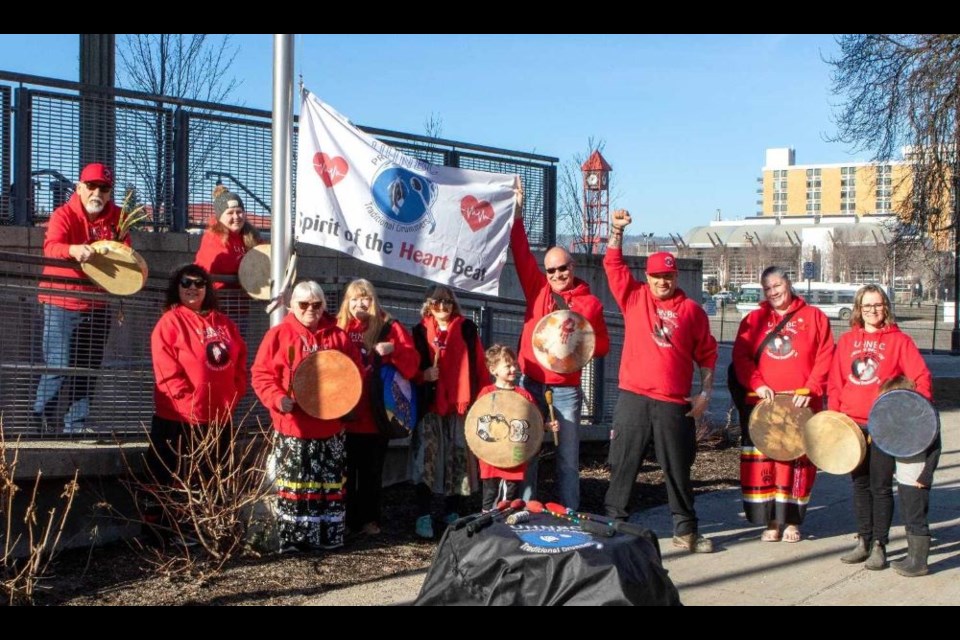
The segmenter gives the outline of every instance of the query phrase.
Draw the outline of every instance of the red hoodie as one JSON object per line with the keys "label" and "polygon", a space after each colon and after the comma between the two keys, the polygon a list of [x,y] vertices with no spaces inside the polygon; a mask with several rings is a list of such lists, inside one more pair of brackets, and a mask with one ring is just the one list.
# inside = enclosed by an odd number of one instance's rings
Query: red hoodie
{"label": "red hoodie", "polygon": [[225,315],[215,310],[203,316],[182,305],[176,305],[161,316],[151,335],[151,349],[155,379],[154,396],[156,414],[165,419],[194,424],[207,424],[229,415],[247,388],[247,348],[235,324]]}
{"label": "red hoodie", "polygon": [[867,423],[870,410],[879,393],[879,388],[885,381],[902,374],[914,383],[916,392],[932,401],[932,376],[913,340],[892,323],[873,333],[868,333],[863,327],[855,327],[841,337],[837,346],[828,380],[828,409],[842,412],[862,426]]}
{"label": "red hoodie", "polygon": [[[322,420],[309,415],[296,404],[292,412],[284,414],[277,409],[277,401],[283,396],[289,395],[293,373],[298,365],[309,355],[320,350],[334,349],[350,356],[362,373],[363,369],[360,355],[343,330],[337,326],[335,317],[326,312],[321,318],[317,330],[312,332],[291,313],[286,316],[282,323],[272,328],[264,335],[251,370],[251,379],[254,390],[263,405],[269,409],[274,429],[282,434],[302,439],[326,439],[342,431],[346,423],[342,419]],[[289,346],[295,346],[293,362],[289,360]]]}
{"label": "red hoodie", "polygon": [[[87,244],[99,240],[117,240],[117,227],[121,210],[111,201],[106,204],[103,211],[92,223],[88,218],[81,202],[79,194],[74,193],[66,203],[54,211],[48,223],[43,248],[44,257],[73,260],[69,253],[69,246]],[[87,284],[43,281],[44,276],[87,279],[79,267],[73,268],[54,266],[44,266],[39,287],[43,289],[96,292],[99,288],[91,284]],[[40,303],[52,304],[71,311],[86,311],[96,307],[105,306],[103,302],[72,296],[59,296],[40,293],[37,298]],[[130,247],[130,238],[128,234],[122,241]]]}
{"label": "red hoodie", "polygon": [[[782,318],[767,301],[761,301],[759,309],[753,311],[743,318],[733,348],[732,356],[737,377],[749,390],[755,390],[761,386],[768,386],[776,392],[791,391],[802,388],[808,388],[816,409],[820,409],[833,356],[834,342],[829,320],[823,312],[807,304],[801,297],[795,297],[786,311],[794,314],[777,336],[769,341],[761,354],[758,365],[753,360],[761,341],[780,323]],[[747,397],[748,404],[756,404],[759,399]]]}
{"label": "red hoodie", "polygon": [[[238,274],[240,262],[248,250],[244,243],[241,233],[237,232],[229,232],[225,239],[218,234],[208,229],[203,235],[194,263],[203,267],[212,275],[229,275],[234,276]],[[214,289],[236,289],[240,287],[239,283],[227,283],[217,281],[213,283]]]}
{"label": "red hoodie", "polygon": [[[523,224],[518,221],[511,228],[511,247],[517,272],[527,304],[523,327],[520,341],[518,363],[523,374],[539,382],[556,386],[580,386],[581,371],[564,374],[559,374],[544,368],[535,357],[532,344],[533,331],[540,319],[557,309],[556,302],[546,276],[540,269],[531,251]],[[603,357],[609,352],[610,344],[608,330],[603,317],[603,310],[600,300],[592,294],[588,284],[575,277],[572,287],[558,293],[570,309],[582,315],[594,329],[596,342],[594,357]]]}
{"label": "red hoodie", "polygon": [[[361,398],[355,412],[356,419],[348,423],[346,427],[349,433],[368,434],[380,433],[373,418],[369,396],[369,375],[372,375],[372,355],[368,354],[363,341],[363,335],[367,325],[354,317],[347,327],[346,331],[350,340],[360,354],[364,365],[364,384]],[[393,365],[403,377],[412,380],[419,372],[420,357],[414,345],[411,335],[399,321],[393,320],[385,341],[394,344],[394,352],[381,358],[381,363]]]}
{"label": "red hoodie", "polygon": [[608,248],[603,262],[611,292],[624,315],[625,333],[619,373],[619,388],[663,401],[684,404],[691,391],[694,361],[702,368],[714,369],[718,355],[716,340],[711,336],[708,318],[700,305],[690,300],[680,288],[668,300],[659,300],[650,291],[649,287],[633,278],[619,248]]}

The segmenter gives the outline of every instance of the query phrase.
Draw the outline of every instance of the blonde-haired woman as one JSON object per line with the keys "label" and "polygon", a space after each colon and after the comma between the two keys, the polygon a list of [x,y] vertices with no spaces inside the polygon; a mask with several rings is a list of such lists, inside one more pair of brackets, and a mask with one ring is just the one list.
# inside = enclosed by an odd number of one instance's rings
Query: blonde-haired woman
{"label": "blonde-haired woman", "polygon": [[369,393],[371,376],[378,375],[377,363],[393,365],[405,378],[412,379],[418,371],[419,359],[407,329],[382,309],[374,286],[366,279],[356,279],[346,287],[337,319],[337,325],[347,333],[352,343],[359,349],[365,366],[364,389],[353,420],[347,424],[347,526],[352,531],[375,535],[380,534],[382,473],[388,441],[378,430],[371,409]]}
{"label": "blonde-haired woman", "polygon": [[462,315],[461,308],[453,291],[446,286],[436,285],[427,289],[421,311],[422,321],[413,328],[414,343],[420,358],[420,372],[415,380],[419,385],[418,404],[423,417],[414,433],[412,448],[414,452],[412,477],[416,486],[417,508],[416,535],[428,539],[434,537],[432,502],[434,495],[444,496],[444,520],[448,523],[458,518],[460,498],[476,491],[479,485],[477,461],[466,447],[464,425],[465,414],[489,379],[484,350],[475,323]]}

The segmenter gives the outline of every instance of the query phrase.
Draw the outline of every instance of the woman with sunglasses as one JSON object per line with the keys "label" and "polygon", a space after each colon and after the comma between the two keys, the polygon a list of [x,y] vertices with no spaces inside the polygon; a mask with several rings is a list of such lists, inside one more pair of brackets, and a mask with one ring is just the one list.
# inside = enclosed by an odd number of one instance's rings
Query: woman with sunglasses
{"label": "woman with sunglasses", "polygon": [[346,287],[337,319],[338,326],[345,331],[360,353],[364,364],[364,388],[353,420],[347,424],[347,526],[352,531],[372,535],[380,534],[382,476],[388,441],[378,430],[371,408],[369,379],[380,372],[376,370],[377,363],[392,364],[403,377],[411,379],[416,375],[419,359],[409,333],[382,308],[373,284],[364,279],[356,279]]}
{"label": "woman with sunglasses", "polygon": [[[180,267],[170,278],[163,307],[164,311],[151,335],[151,350],[155,381],[154,392],[155,408],[150,435],[149,469],[156,483],[163,487],[169,487],[183,447],[196,442],[187,430],[205,429],[214,424],[221,426],[231,421],[233,409],[247,391],[247,347],[234,322],[219,310],[217,296],[209,285],[209,274],[200,266],[191,264]],[[155,524],[159,521],[160,512],[153,505],[145,514],[148,523]],[[221,452],[227,451],[228,443],[221,441]],[[223,429],[224,440],[229,437],[230,429]]]}
{"label": "woman with sunglasses", "polygon": [[478,463],[466,446],[464,423],[466,413],[489,378],[484,351],[475,323],[462,315],[461,308],[453,291],[442,284],[428,287],[421,310],[421,321],[413,330],[414,343],[419,354],[419,371],[415,380],[418,385],[418,404],[424,416],[415,431],[411,446],[413,453],[413,479],[416,489],[417,513],[415,532],[420,538],[434,538],[432,507],[433,496],[444,496],[444,520],[448,524],[459,517],[461,498],[479,490]]}
{"label": "woman with sunglasses", "polygon": [[[258,231],[252,226],[247,218],[242,200],[236,193],[232,193],[223,185],[218,185],[213,192],[213,204],[215,215],[210,218],[207,230],[203,235],[195,260],[196,264],[203,267],[213,276],[237,276],[240,263],[247,252],[261,242]],[[211,286],[218,291],[225,310],[231,317],[245,325],[249,308],[249,303],[238,282],[227,282],[217,281]]]}
{"label": "woman with sunglasses", "polygon": [[[881,385],[892,378],[903,376],[913,384],[916,391],[928,399],[932,399],[932,380],[930,372],[912,339],[897,327],[888,296],[880,286],[866,285],[856,293],[851,321],[851,330],[839,339],[828,380],[828,409],[843,412],[865,429],[871,407],[879,394]],[[881,570],[887,566],[885,550],[893,515],[892,487],[896,460],[868,442],[867,453],[862,463],[852,472],[854,507],[858,528],[858,543],[854,550],[842,556],[841,561],[848,564],[866,562],[866,569]],[[901,513],[906,525],[909,549],[908,559],[893,564],[896,570],[907,575],[925,575],[930,540],[927,519],[930,485],[939,454],[939,438],[927,452],[927,463],[915,486],[899,485]]]}
{"label": "woman with sunglasses", "polygon": [[324,350],[337,350],[347,355],[360,367],[360,356],[344,331],[337,326],[335,317],[327,312],[323,290],[315,281],[299,282],[292,291],[289,313],[280,324],[270,329],[263,338],[251,371],[253,388],[263,405],[268,408],[277,435],[275,441],[278,534],[281,552],[330,549],[342,546],[344,538],[345,508],[343,479],[346,461],[344,419],[324,420],[311,416],[301,409],[291,395],[293,375],[300,363],[312,353]]}

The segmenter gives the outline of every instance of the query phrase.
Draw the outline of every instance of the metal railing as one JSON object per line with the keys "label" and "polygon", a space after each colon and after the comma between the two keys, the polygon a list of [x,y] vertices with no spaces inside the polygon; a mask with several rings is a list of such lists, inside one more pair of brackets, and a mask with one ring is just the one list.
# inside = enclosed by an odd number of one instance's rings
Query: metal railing
{"label": "metal railing", "polygon": [[[213,212],[211,193],[220,182],[241,195],[254,224],[268,229],[271,197],[271,115],[269,111],[192,101],[117,89],[111,90],[60,80],[0,71],[0,223],[27,226],[42,222],[72,194],[73,182],[84,164],[98,160],[114,167],[117,200],[132,192],[151,217],[149,227],[158,232],[204,226]],[[524,218],[531,244],[535,249],[553,246],[556,236],[556,167],[558,158],[361,126],[365,131],[402,151],[435,164],[522,175],[526,196]],[[296,174],[297,129],[295,125],[293,179]]]}
{"label": "metal railing", "polygon": [[[40,438],[93,438],[111,441],[116,437],[141,436],[153,413],[153,373],[150,350],[150,335],[159,318],[166,285],[165,274],[152,274],[143,290],[132,296],[121,298],[100,293],[57,290],[57,295],[103,305],[110,323],[91,339],[105,344],[101,367],[62,366],[50,369],[45,362],[43,351],[43,306],[37,296],[48,291],[39,287],[41,266],[65,261],[0,252],[0,414],[7,437]],[[584,406],[583,419],[586,424],[600,424],[610,419],[616,399],[618,369],[623,338],[622,317],[607,313],[612,345],[610,356],[590,364],[583,374]],[[486,347],[496,342],[516,347],[522,330],[525,305],[522,301],[489,298],[462,292],[459,297],[466,316],[473,317],[481,329],[481,340]],[[222,303],[238,324],[248,345],[250,365],[270,321],[261,302],[248,300],[242,291],[220,290]],[[375,282],[383,307],[409,328],[419,322],[424,289],[404,283]],[[64,433],[64,418],[75,395],[70,390],[91,380],[90,413],[85,425],[86,433]],[[34,414],[40,380],[43,375],[62,375],[61,395],[49,406],[46,424],[39,422]],[[270,420],[267,413],[250,390],[235,409],[234,420]],[[336,311],[349,278],[319,278],[314,278],[324,287],[329,310]]]}

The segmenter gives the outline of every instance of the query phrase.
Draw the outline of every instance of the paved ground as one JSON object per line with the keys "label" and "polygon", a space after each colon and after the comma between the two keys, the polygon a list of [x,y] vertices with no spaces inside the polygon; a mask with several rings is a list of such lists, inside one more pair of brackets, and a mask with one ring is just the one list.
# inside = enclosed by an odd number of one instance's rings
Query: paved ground
{"label": "paved ground", "polygon": [[[633,514],[632,520],[651,528],[661,538],[665,564],[685,605],[960,605],[960,455],[960,408],[942,412],[943,453],[932,493],[930,519],[933,536],[930,560],[931,575],[920,578],[903,578],[890,569],[877,572],[868,571],[861,565],[843,565],[838,557],[855,544],[850,477],[819,473],[800,544],[760,542],[761,528],[749,525],[743,520],[739,489],[711,493],[696,499],[701,532],[715,540],[719,551],[707,556],[690,555],[670,548],[671,520],[667,506]],[[416,598],[426,571],[331,592],[310,602],[317,605],[408,604]],[[926,356],[927,363],[936,377],[957,377],[960,360],[947,356]],[[896,516],[887,553],[893,559],[902,558],[906,548],[905,533]],[[710,410],[715,416],[725,413],[724,403],[730,400],[721,393]],[[718,387],[725,390],[725,383],[718,381]]]}

